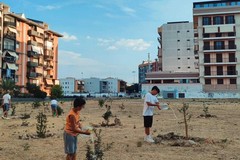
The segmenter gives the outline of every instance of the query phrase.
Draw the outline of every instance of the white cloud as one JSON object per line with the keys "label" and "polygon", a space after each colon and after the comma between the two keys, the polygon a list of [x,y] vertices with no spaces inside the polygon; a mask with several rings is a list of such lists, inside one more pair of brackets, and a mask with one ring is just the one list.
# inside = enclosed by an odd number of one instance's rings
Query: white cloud
{"label": "white cloud", "polygon": [[128,15],[133,16],[134,16],[136,11],[134,9],[124,6],[125,7],[121,7],[121,10]]}
{"label": "white cloud", "polygon": [[77,40],[77,37],[73,35],[69,35],[68,33],[64,32],[60,34],[64,35],[62,36],[64,37],[60,38],[66,41],[70,41]]}
{"label": "white cloud", "polygon": [[117,50],[117,47],[115,46],[110,46],[106,49],[109,50]]}
{"label": "white cloud", "polygon": [[118,41],[115,44],[116,46],[130,48],[135,51],[140,51],[147,50],[151,45],[150,43],[146,42],[142,39],[122,39]]}
{"label": "white cloud", "polygon": [[128,49],[130,49],[134,51],[143,51],[148,49],[151,45],[151,43],[149,42],[147,42],[142,39],[123,39],[117,40],[109,39],[105,39],[99,38],[98,41],[98,45],[101,46],[107,46],[107,49],[110,50],[125,49],[123,48]]}
{"label": "white cloud", "polygon": [[109,68],[115,68],[115,67],[101,62],[97,60],[89,58],[85,58],[79,53],[70,51],[60,50],[58,60],[59,60],[58,65],[59,63],[59,78],[72,77],[78,78],[82,78],[82,74],[81,74],[83,71],[84,77],[97,77],[102,78],[100,77],[105,77],[105,78],[109,76]]}
{"label": "white cloud", "polygon": [[45,6],[37,6],[37,9],[42,11],[47,10],[52,10],[59,9],[62,7],[57,5],[55,6],[51,5],[47,5]]}

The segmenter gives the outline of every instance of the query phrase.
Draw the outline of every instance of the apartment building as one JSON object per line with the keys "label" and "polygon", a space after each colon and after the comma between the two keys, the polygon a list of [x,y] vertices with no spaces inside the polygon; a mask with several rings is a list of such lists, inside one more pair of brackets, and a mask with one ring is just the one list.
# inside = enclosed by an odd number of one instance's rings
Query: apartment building
{"label": "apartment building", "polygon": [[181,21],[177,22],[169,22],[166,24],[164,24],[160,27],[158,29],[159,38],[158,39],[160,46],[158,48],[159,70],[161,71],[182,72],[198,72],[198,68],[196,65],[198,60],[194,55],[194,43],[193,24],[192,22],[184,21]]}
{"label": "apartment building", "polygon": [[158,66],[159,64],[158,59],[154,59],[156,60],[154,62],[150,61],[143,61],[142,64],[141,63],[138,67],[138,75],[139,83],[141,84],[146,83],[146,75],[148,72],[152,72],[159,71],[159,67]]}
{"label": "apartment building", "polygon": [[126,82],[122,80],[120,80],[116,78],[111,78],[111,77],[103,79],[92,77],[93,78],[88,78],[84,79],[84,88],[85,92],[94,93],[106,93],[117,94],[121,92],[125,93],[126,91]]}
{"label": "apartment building", "polygon": [[84,91],[84,81],[82,80],[78,80],[72,77],[66,77],[68,78],[63,78],[59,79],[60,83],[60,85],[62,88],[64,95],[68,95],[74,93],[83,93]]}
{"label": "apartment building", "polygon": [[0,47],[1,45],[0,52],[1,50],[0,65],[1,69],[0,73],[0,77],[2,80],[9,79],[14,80],[18,87],[19,85],[21,93],[27,93],[26,88],[27,84],[35,84],[40,87],[41,90],[46,92],[49,96],[52,85],[59,84],[58,77],[58,38],[63,36],[58,33],[49,29],[47,23],[40,21],[26,18],[24,14],[17,14],[10,11],[10,7],[6,4],[0,3]]}
{"label": "apartment building", "polygon": [[200,83],[203,84],[203,90],[206,92],[240,92],[240,80],[239,76],[240,66],[239,59],[240,61],[240,38],[240,0],[222,0],[220,1],[215,1],[197,2],[193,3],[194,36],[195,40],[194,47],[195,53],[197,53],[199,57],[199,65]]}

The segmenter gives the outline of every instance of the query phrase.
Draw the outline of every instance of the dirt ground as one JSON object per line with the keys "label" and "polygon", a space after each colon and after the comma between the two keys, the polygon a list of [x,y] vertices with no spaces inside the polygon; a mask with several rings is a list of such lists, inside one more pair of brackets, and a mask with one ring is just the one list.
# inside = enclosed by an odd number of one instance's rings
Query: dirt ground
{"label": "dirt ground", "polygon": [[[205,139],[202,143],[197,142],[189,146],[172,146],[170,141],[164,140],[156,144],[154,143],[151,144],[143,141],[144,133],[142,113],[143,107],[143,99],[119,99],[106,102],[110,106],[114,117],[110,117],[110,123],[113,123],[116,117],[120,119],[122,126],[101,127],[97,128],[102,130],[102,141],[105,145],[112,144],[108,150],[104,152],[104,160],[199,160],[240,160],[240,100],[218,99],[213,100],[207,99],[187,99],[169,100],[161,99],[160,101],[169,103],[170,109],[160,111],[155,108],[154,122],[151,131],[155,139],[159,134],[163,135],[172,132],[177,135],[185,136],[185,129],[183,121],[183,114],[178,111],[182,106],[184,101],[189,104],[188,112],[192,115],[189,123],[189,137],[197,137]],[[65,112],[62,116],[56,117],[51,117],[51,111],[42,106],[33,110],[31,103],[15,103],[16,108],[15,112],[15,116],[10,116],[10,120],[0,119],[0,160],[61,160],[65,159],[65,155],[63,145],[63,129],[65,122],[65,117],[72,104],[71,102],[64,102],[61,106]],[[98,104],[98,100],[87,100],[86,106],[81,112],[81,121],[84,126],[90,126],[93,124],[99,124],[105,120],[101,117],[106,111],[105,107],[100,108]],[[33,138],[36,133],[36,126],[37,122],[36,117],[40,111],[47,115],[47,134],[52,136],[45,138]],[[90,139],[89,137],[78,135],[78,146],[77,159],[81,160],[85,159],[86,151],[86,144]],[[216,117],[205,118],[198,115],[204,114],[203,109],[203,101],[208,108],[208,112]],[[30,118],[24,120],[19,117],[24,114],[30,114]],[[119,108],[123,105],[125,109]]]}

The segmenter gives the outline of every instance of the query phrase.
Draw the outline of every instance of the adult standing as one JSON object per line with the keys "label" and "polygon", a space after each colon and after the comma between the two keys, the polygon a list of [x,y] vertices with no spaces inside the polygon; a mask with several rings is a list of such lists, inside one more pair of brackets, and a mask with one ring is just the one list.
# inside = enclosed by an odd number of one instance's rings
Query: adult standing
{"label": "adult standing", "polygon": [[11,97],[9,93],[11,92],[8,90],[7,90],[3,97],[2,105],[3,107],[3,114],[2,118],[4,119],[8,119],[8,112],[11,105]]}
{"label": "adult standing", "polygon": [[58,117],[58,110],[57,112],[58,103],[55,97],[53,97],[50,103],[51,104],[52,114],[53,118],[55,115]]}

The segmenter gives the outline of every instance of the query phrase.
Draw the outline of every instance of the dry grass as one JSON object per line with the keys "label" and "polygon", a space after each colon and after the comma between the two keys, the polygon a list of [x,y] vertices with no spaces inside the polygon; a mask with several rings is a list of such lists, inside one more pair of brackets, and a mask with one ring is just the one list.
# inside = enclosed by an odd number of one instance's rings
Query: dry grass
{"label": "dry grass", "polygon": [[[190,147],[174,147],[169,145],[167,141],[157,144],[150,144],[143,141],[144,133],[142,113],[143,105],[143,100],[139,99],[132,99],[130,100],[113,100],[111,108],[113,115],[121,120],[122,126],[106,127],[102,127],[102,140],[105,144],[114,142],[109,151],[104,152],[104,159],[109,160],[163,160],[240,160],[240,156],[239,152],[240,148],[240,123],[239,119],[240,111],[240,101],[236,100],[193,100],[195,99],[186,100],[182,99],[176,100],[161,100],[170,103],[171,110],[161,111],[155,110],[154,123],[151,131],[154,138],[159,134],[165,134],[171,132],[183,136],[185,135],[184,124],[177,122],[182,122],[183,118],[181,113],[179,113],[177,109],[182,107],[183,102],[189,103],[189,111],[192,115],[189,125],[189,137],[198,137],[207,139],[204,143],[195,145]],[[48,119],[47,126],[48,133],[52,135],[51,137],[40,139],[31,138],[19,139],[19,136],[25,137],[36,134],[36,116],[40,111],[44,111],[44,107],[36,109],[32,109],[31,104],[16,104],[16,115],[19,116],[25,113],[31,113],[31,118],[24,120],[12,117],[10,120],[0,120],[0,160],[60,160],[65,159],[63,144],[63,129],[65,121],[65,117],[71,106],[71,102],[65,102],[62,107],[66,113],[58,118],[51,116],[51,111],[45,109],[45,113]],[[91,124],[100,124],[103,120],[102,116],[106,108],[99,108],[97,100],[89,100],[81,115],[82,124],[88,126]],[[86,151],[86,143],[89,139],[88,137],[78,136],[78,159],[84,159]],[[215,118],[198,118],[199,114],[203,114],[203,101],[204,101],[208,107],[209,113],[218,116]],[[124,103],[125,109],[118,108]],[[113,123],[114,117],[110,119],[110,123]],[[174,113],[178,119],[175,118]]]}

